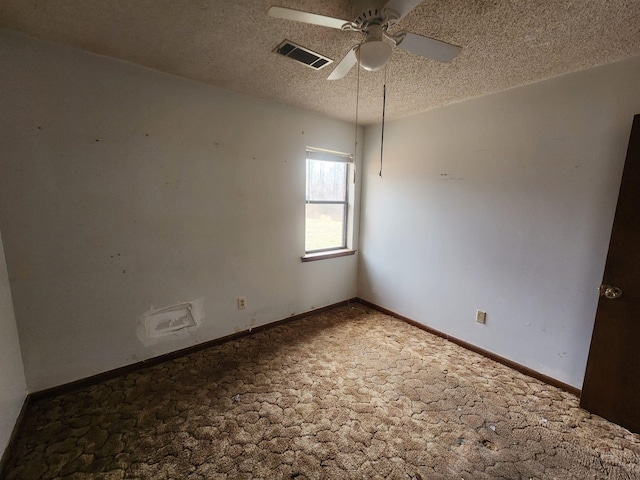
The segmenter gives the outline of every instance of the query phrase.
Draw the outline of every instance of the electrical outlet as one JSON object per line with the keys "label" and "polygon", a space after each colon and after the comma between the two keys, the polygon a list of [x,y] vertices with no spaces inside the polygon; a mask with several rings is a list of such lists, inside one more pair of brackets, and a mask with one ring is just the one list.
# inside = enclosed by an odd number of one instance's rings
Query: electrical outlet
{"label": "electrical outlet", "polygon": [[237,298],[237,307],[240,311],[240,309],[245,309],[246,307],[246,297],[242,296]]}
{"label": "electrical outlet", "polygon": [[487,323],[486,322],[486,312],[479,310],[477,310],[476,319],[477,322],[483,324]]}

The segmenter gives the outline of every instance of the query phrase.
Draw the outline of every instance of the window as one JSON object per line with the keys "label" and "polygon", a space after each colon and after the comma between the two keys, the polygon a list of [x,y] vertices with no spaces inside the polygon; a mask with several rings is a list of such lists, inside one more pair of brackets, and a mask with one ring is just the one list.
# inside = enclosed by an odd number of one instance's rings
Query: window
{"label": "window", "polygon": [[325,252],[347,248],[347,233],[349,206],[349,167],[353,157],[349,155],[321,150],[307,149],[306,203],[305,230],[305,253]]}

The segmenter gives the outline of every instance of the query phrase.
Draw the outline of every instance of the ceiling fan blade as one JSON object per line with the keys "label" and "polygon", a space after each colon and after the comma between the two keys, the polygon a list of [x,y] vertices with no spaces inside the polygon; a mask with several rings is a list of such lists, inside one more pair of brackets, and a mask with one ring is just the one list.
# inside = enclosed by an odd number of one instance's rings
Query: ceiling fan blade
{"label": "ceiling fan blade", "polygon": [[327,27],[338,29],[342,29],[342,26],[349,23],[348,21],[326,16],[301,11],[277,6],[271,6],[268,10],[268,15],[272,17],[295,21]]}
{"label": "ceiling fan blade", "polygon": [[404,17],[420,4],[424,0],[391,0],[382,8],[389,10],[391,10],[398,14],[400,20]]}
{"label": "ceiling fan blade", "polygon": [[337,65],[329,76],[327,80],[338,80],[344,78],[351,69],[357,62],[357,58],[355,52],[355,47],[349,51]]}
{"label": "ceiling fan blade", "polygon": [[462,48],[458,46],[427,37],[412,33],[406,32],[403,39],[396,45],[400,48],[411,53],[446,63],[450,62],[458,55]]}

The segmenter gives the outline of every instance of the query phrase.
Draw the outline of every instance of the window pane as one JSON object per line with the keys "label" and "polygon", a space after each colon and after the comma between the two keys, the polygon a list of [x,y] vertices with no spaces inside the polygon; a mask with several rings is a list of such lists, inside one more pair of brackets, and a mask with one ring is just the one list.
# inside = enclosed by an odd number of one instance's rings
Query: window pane
{"label": "window pane", "polygon": [[340,248],[345,247],[344,230],[344,224],[345,220],[344,216],[345,210],[344,205],[338,204],[306,204],[306,235],[305,250],[309,251],[333,248]]}
{"label": "window pane", "polygon": [[332,162],[326,161],[308,160],[307,195],[307,200],[334,201],[345,201],[346,197],[346,180],[348,164],[343,162]]}

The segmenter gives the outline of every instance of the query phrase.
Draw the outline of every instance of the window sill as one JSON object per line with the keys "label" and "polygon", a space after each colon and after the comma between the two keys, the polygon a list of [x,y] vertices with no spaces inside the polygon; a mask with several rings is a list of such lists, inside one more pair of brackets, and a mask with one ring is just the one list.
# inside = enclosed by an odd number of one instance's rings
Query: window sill
{"label": "window sill", "polygon": [[306,254],[301,258],[302,262],[308,262],[327,259],[353,255],[356,253],[356,250],[346,249],[342,249],[338,250],[334,250]]}

